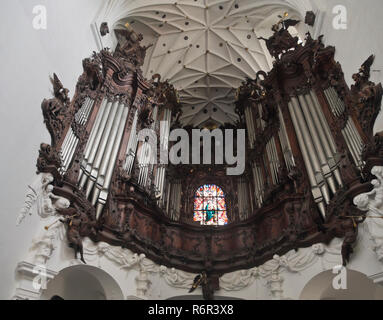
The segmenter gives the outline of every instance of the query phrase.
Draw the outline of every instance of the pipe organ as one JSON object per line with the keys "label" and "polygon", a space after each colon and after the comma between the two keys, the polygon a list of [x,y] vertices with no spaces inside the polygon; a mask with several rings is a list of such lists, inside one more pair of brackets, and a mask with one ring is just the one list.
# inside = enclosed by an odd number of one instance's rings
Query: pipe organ
{"label": "pipe organ", "polygon": [[[345,150],[352,158],[357,168],[361,171],[365,164],[362,158],[364,144],[361,133],[346,105],[347,99],[340,97],[330,82],[331,77],[323,78],[322,73],[314,73],[321,68],[320,63],[328,63],[328,61],[317,59],[317,65],[309,67],[312,62],[311,50],[323,50],[323,55],[327,57],[333,48],[323,48],[321,41],[314,41],[308,36],[306,45],[283,55],[285,61],[277,59],[273,69],[269,74],[260,71],[255,80],[248,79],[238,91],[237,111],[242,117],[247,129],[249,154],[251,159],[252,181],[256,208],[261,208],[267,200],[272,199],[273,192],[281,185],[281,174],[286,171],[290,176],[298,171],[306,177],[307,185],[319,210],[322,221],[326,221],[326,209],[330,204],[334,196],[344,185],[340,169],[341,155]],[[322,66],[324,70],[335,72],[339,66],[331,60],[330,65]],[[345,122],[339,130],[333,130],[337,121]],[[341,139],[335,131],[339,131],[343,134]],[[325,110],[332,110],[330,114]]]}
{"label": "pipe organ", "polygon": [[[240,119],[234,129],[247,129],[245,172],[239,176],[226,176],[227,164],[207,165],[174,165],[162,160],[172,146],[169,142],[170,129],[180,128],[181,103],[174,87],[157,74],[148,80],[143,77],[142,70],[147,48],[140,45],[142,38],[129,27],[123,30],[115,30],[118,44],[113,52],[107,48],[83,61],[84,73],[80,78],[72,102],[57,76],[53,79],[55,98],[43,101],[42,108],[45,122],[52,139],[51,144],[41,144],[37,166],[39,172],[51,173],[54,178],[54,193],[71,201],[71,207],[58,213],[72,221],[68,225],[68,240],[74,249],[81,247],[81,238],[88,237],[95,241],[103,241],[142,253],[159,264],[197,273],[204,271],[215,276],[263,264],[276,254],[281,255],[293,249],[329,242],[335,237],[344,238],[342,250],[344,263],[349,260],[352,245],[356,238],[358,224],[362,223],[361,214],[353,204],[353,197],[369,190],[372,177],[366,173],[375,165],[383,165],[382,134],[373,137],[372,127],[379,112],[383,88],[369,81],[369,71],[374,59],[370,57],[354,77],[355,83],[349,90],[340,66],[334,59],[335,48],[326,46],[308,34],[305,44],[299,43],[283,28],[267,41],[267,45],[275,59],[273,69],[267,73],[260,71],[255,79],[247,79],[238,90],[235,109]],[[221,223],[203,224],[213,219],[220,219]],[[233,125],[223,125],[220,129],[233,129]]]}

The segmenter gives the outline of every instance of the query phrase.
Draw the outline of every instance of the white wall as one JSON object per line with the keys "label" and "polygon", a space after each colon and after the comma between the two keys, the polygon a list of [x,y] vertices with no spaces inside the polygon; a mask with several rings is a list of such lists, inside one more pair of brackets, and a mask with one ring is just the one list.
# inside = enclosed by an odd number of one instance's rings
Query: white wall
{"label": "white wall", "polygon": [[[36,163],[40,142],[51,142],[44,125],[40,106],[43,99],[51,97],[49,75],[56,72],[65,86],[70,89],[73,96],[76,81],[82,72],[82,59],[90,55],[97,48],[90,26],[103,0],[1,0],[0,5],[0,57],[1,61],[0,82],[0,148],[1,152],[0,173],[2,184],[0,195],[0,266],[0,299],[8,299],[13,295],[14,283],[14,272],[17,262],[22,260],[29,247],[37,226],[37,217],[27,218],[22,227],[16,228],[16,218],[23,204],[26,188],[35,179]],[[33,16],[32,11],[35,5],[45,5],[47,9],[48,29],[36,31],[32,25]]]}
{"label": "white wall", "polygon": [[[379,0],[367,0],[363,1],[357,0],[330,0],[322,1],[315,1],[320,3],[325,12],[324,20],[320,33],[325,35],[324,39],[325,45],[332,45],[336,47],[336,58],[342,65],[346,80],[349,85],[353,83],[352,78],[352,74],[357,72],[362,64],[371,54],[375,54],[376,58],[371,70],[377,70],[377,72],[372,72],[371,80],[377,83],[383,82],[383,44],[381,32],[383,29],[383,20],[381,17],[383,10],[383,1]],[[343,30],[336,30],[333,26],[333,21],[336,16],[333,12],[333,8],[338,5],[344,5],[347,11],[347,29]],[[375,132],[383,130],[383,113],[380,113],[375,126]]]}

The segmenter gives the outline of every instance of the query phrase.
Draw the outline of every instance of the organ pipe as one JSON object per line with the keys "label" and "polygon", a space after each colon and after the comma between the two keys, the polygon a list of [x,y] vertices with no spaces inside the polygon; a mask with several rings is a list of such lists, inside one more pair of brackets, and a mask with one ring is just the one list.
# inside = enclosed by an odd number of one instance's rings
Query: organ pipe
{"label": "organ pipe", "polygon": [[279,137],[280,139],[283,154],[287,167],[290,172],[295,165],[294,158],[292,152],[286,129],[285,122],[283,118],[282,112],[279,106],[278,107],[278,115],[280,123]]}
{"label": "organ pipe", "polygon": [[[69,128],[68,132],[65,138],[61,147],[62,171],[64,174],[68,169],[73,157],[76,148],[78,144],[78,139],[73,132],[72,128]],[[75,121],[81,125],[85,125],[88,120],[91,111],[94,104],[93,100],[87,97],[84,102],[82,106],[75,116]]]}
{"label": "organ pipe", "polygon": [[303,133],[299,124],[295,111],[295,106],[293,102],[289,102],[288,106],[293,124],[295,129],[298,141],[307,172],[311,187],[312,187],[312,192],[314,199],[318,206],[323,217],[325,217],[325,208],[324,197],[320,189],[319,184],[317,180],[316,172],[310,157],[309,155],[309,151],[303,137]]}
{"label": "organ pipe", "polygon": [[113,147],[111,149],[111,154],[107,165],[105,165],[105,177],[100,180],[100,195],[98,201],[99,203],[97,207],[97,217],[99,217],[105,204],[107,200],[109,190],[113,174],[114,165],[118,156],[119,148],[123,136],[124,130],[129,112],[129,107],[123,105],[123,111],[118,128],[117,134],[114,139]]}
{"label": "organ pipe", "polygon": [[[166,153],[168,149],[171,117],[171,112],[168,108],[164,110],[164,115],[162,120],[163,126],[160,127],[160,141],[161,149],[166,151]],[[155,181],[155,185],[156,191],[157,191],[160,198],[158,201],[159,204],[164,202],[164,197],[163,193],[164,193],[165,178],[166,170],[165,166],[161,165],[157,165],[157,169]]]}
{"label": "organ pipe", "polygon": [[[364,164],[361,158],[362,153],[364,146],[364,144],[360,135],[356,128],[354,121],[350,115],[347,120],[346,125],[342,131],[343,136],[356,165],[359,169],[363,168]],[[339,96],[332,86],[324,91],[327,100],[331,110],[335,116],[339,118],[343,115],[346,109],[343,101],[339,97]]]}
{"label": "organ pipe", "polygon": [[324,150],[327,158],[327,162],[330,168],[333,173],[337,183],[340,187],[343,186],[342,180],[340,174],[338,167],[337,160],[337,154],[334,140],[331,134],[331,132],[322,110],[318,101],[316,94],[312,90],[307,98],[309,101],[311,97],[310,105],[313,118]]}
{"label": "organ pipe", "polygon": [[181,199],[182,185],[180,180],[175,180],[171,185],[171,192],[168,204],[169,206],[169,211],[170,219],[174,221],[179,221],[180,219],[180,213]]}
{"label": "organ pipe", "polygon": [[252,149],[254,148],[255,138],[255,134],[256,134],[254,126],[252,108],[251,106],[247,106],[245,109],[245,116],[247,127],[248,136],[250,148]]}
{"label": "organ pipe", "polygon": [[238,203],[239,217],[240,221],[243,221],[249,218],[250,209],[249,204],[249,195],[248,184],[246,180],[242,177],[238,179]]}
{"label": "organ pipe", "polygon": [[137,147],[138,141],[137,130],[138,114],[138,110],[136,110],[132,125],[131,132],[127,149],[125,165],[124,167],[125,171],[129,174],[131,174],[136,154]]}
{"label": "organ pipe", "polygon": [[[335,181],[327,161],[326,156],[322,142],[319,137],[320,133],[317,126],[314,124],[314,120],[312,116],[313,114],[311,97],[308,95],[303,96],[299,96],[299,100],[303,111],[306,122],[308,125],[316,153],[316,156],[319,162],[321,167],[321,171],[329,187],[334,195],[336,191]],[[330,199],[328,196],[327,203]],[[310,110],[308,109],[310,105]]]}
{"label": "organ pipe", "polygon": [[102,135],[105,128],[109,113],[111,108],[112,102],[105,99],[102,104],[99,111],[98,110],[98,115],[95,123],[92,129],[92,131],[85,150],[84,156],[84,160],[82,165],[82,169],[83,173],[81,176],[80,184],[80,188],[84,188],[85,185],[91,173],[93,161],[94,161],[99,144],[101,140]]}
{"label": "organ pipe", "polygon": [[99,169],[105,152],[107,142],[109,138],[112,127],[114,123],[118,107],[118,101],[113,101],[115,102],[110,103],[110,108],[107,119],[103,128],[103,130],[100,130],[99,139],[97,139],[97,146],[95,146],[91,155],[91,159],[92,163],[89,165],[90,169],[90,174],[86,190],[86,196],[89,197],[96,181],[99,173]]}
{"label": "organ pipe", "polygon": [[[104,143],[102,143],[98,156],[95,162],[92,176],[95,180],[96,187],[93,192],[92,203],[94,206],[97,201],[100,191],[105,181],[105,175],[108,168],[115,140],[121,137],[117,137],[117,133],[119,126],[121,122],[123,112],[125,108],[124,104],[121,104],[117,107],[114,108],[119,110],[115,113],[114,120],[110,131],[105,133]],[[92,185],[91,181],[88,185]],[[124,125],[124,123],[121,124]]]}
{"label": "organ pipe", "polygon": [[[151,182],[150,174],[152,169],[153,169],[154,164],[149,162],[151,162],[152,155],[158,150],[152,150],[152,147],[148,142],[144,141],[141,147],[140,157],[138,160],[138,164],[140,169],[139,172],[138,184],[145,188],[149,186],[150,186]],[[153,123],[151,126],[151,130],[154,130],[156,126],[157,116],[158,112],[158,108],[157,105],[154,109],[153,114]],[[155,158],[157,158],[157,156],[155,153]]]}
{"label": "organ pipe", "polygon": [[[130,108],[120,101],[117,95],[113,100],[107,99],[103,100],[97,114],[86,146],[84,152],[84,159],[81,166],[81,172],[79,178],[79,186],[85,190],[86,197],[91,201],[92,205],[97,206],[97,218],[100,215],[107,199],[108,194],[113,171],[127,119]],[[82,115],[79,115],[80,122],[87,118]]]}

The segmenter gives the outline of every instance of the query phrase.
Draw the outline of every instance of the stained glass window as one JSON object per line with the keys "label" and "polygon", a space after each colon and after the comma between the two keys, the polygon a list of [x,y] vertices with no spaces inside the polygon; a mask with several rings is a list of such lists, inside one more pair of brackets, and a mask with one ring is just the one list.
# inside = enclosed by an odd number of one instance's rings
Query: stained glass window
{"label": "stained glass window", "polygon": [[215,185],[202,185],[197,191],[195,195],[194,206],[194,221],[199,222],[203,225],[213,225],[222,226],[228,224],[227,211],[226,203],[225,199],[225,195],[222,189]]}

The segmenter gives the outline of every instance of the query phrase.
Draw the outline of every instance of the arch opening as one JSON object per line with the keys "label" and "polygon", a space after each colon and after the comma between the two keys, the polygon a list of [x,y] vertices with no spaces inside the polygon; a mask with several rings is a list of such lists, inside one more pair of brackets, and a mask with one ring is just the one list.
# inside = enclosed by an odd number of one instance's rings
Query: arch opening
{"label": "arch opening", "polygon": [[58,297],[63,300],[124,300],[124,296],[120,287],[116,281],[106,272],[96,267],[83,265],[79,265],[66,268],[59,272],[59,274],[47,284],[47,289],[42,292],[41,300],[57,300]]}
{"label": "arch opening", "polygon": [[[383,300],[383,287],[380,285],[375,283],[364,274],[354,270],[344,269],[339,273],[333,273],[332,270],[328,270],[314,276],[306,285],[302,291],[300,296],[300,300]],[[343,275],[343,280],[342,277],[342,271]]]}

